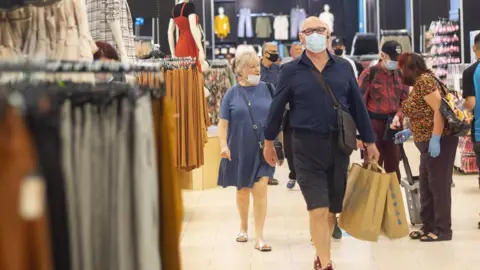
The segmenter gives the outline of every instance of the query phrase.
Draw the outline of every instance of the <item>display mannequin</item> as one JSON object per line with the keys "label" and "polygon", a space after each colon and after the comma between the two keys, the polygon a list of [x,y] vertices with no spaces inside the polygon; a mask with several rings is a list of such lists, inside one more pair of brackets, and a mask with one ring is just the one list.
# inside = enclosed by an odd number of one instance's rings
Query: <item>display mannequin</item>
{"label": "display mannequin", "polygon": [[322,12],[319,16],[320,20],[321,20],[328,25],[330,33],[333,33],[334,31],[334,16],[330,11],[330,6],[327,4],[325,4],[324,7],[324,12]]}
{"label": "display mannequin", "polygon": [[[199,18],[195,13],[195,6],[190,0],[179,0],[177,5],[172,9],[172,17],[169,23],[168,37],[170,50],[173,57],[193,57],[197,59],[197,66],[201,68],[200,71],[206,69],[208,66],[205,61],[205,54],[202,45],[201,38],[201,34],[198,26],[199,22]],[[175,44],[174,35],[176,25],[180,30],[178,41],[176,47]]]}
{"label": "display mannequin", "polygon": [[123,63],[135,62],[135,46],[133,34],[133,22],[129,6],[126,0],[86,0],[88,18],[89,26],[92,37],[95,41],[105,41],[115,46]]}
{"label": "display mannequin", "polygon": [[214,27],[215,25],[215,34],[216,34],[218,38],[223,39],[227,37],[230,32],[230,27],[229,18],[225,15],[225,11],[223,7],[219,7],[218,12],[219,15],[215,16]]}

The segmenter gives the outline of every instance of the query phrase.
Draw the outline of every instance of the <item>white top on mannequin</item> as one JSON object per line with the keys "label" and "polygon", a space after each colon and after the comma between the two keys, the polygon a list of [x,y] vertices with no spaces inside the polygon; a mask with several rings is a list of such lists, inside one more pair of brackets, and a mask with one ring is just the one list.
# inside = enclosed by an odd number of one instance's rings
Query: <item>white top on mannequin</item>
{"label": "white top on mannequin", "polygon": [[330,33],[333,33],[334,29],[334,16],[330,11],[330,6],[327,4],[325,4],[324,7],[324,12],[322,12],[319,16],[320,20],[321,20],[328,25],[329,29],[328,29]]}
{"label": "white top on mannequin", "polygon": [[[196,14],[193,13],[188,16],[189,23],[191,32],[194,39],[196,45],[199,50],[199,62],[202,66],[202,70],[205,70],[209,67],[205,60],[205,55],[204,50],[202,44],[201,33],[199,28],[197,25],[197,19]],[[174,35],[176,28],[175,22],[172,17],[169,22],[168,33],[168,37],[169,45],[172,57],[176,57],[175,50],[175,40]],[[176,3],[179,4],[186,2],[190,2],[190,0],[180,0]]]}
{"label": "white top on mannequin", "polygon": [[224,15],[225,11],[223,7],[219,7],[218,10],[219,16],[220,18],[224,18],[225,14]]}

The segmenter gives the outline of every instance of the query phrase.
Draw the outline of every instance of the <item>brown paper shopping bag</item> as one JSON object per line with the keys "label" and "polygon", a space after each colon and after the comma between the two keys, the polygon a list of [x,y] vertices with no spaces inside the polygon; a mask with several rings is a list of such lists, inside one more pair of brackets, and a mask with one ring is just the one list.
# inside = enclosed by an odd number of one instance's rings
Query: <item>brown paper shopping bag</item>
{"label": "brown paper shopping bag", "polygon": [[377,241],[380,234],[386,201],[386,199],[389,183],[389,177],[379,165],[370,164],[364,167],[358,164],[354,164],[351,169],[348,177],[345,197],[343,205],[343,211],[339,219],[339,225],[348,233],[355,238],[368,241]]}
{"label": "brown paper shopping bag", "polygon": [[405,237],[409,234],[409,229],[406,217],[405,207],[403,198],[397,176],[395,172],[388,174],[390,179],[389,182],[389,186],[387,194],[386,203],[382,224],[382,229],[381,227],[382,234],[391,239],[397,239]]}

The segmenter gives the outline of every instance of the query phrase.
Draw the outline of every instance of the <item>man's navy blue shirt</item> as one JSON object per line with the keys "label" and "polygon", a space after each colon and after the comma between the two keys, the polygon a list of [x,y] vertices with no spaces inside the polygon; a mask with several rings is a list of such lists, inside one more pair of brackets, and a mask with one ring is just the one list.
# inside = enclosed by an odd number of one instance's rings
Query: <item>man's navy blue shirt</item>
{"label": "man's navy blue shirt", "polygon": [[280,71],[280,66],[274,63],[272,65],[270,68],[265,67],[262,62],[261,67],[261,78],[260,80],[264,82],[273,84],[276,88]]}
{"label": "man's navy blue shirt", "polygon": [[[320,85],[311,69],[317,69],[304,51],[301,57],[282,66],[276,91],[271,106],[264,135],[267,140],[274,140],[279,133],[286,104],[290,104],[290,126],[295,130],[301,130],[321,134],[327,136],[338,130],[337,117],[332,101]],[[330,58],[322,72],[325,79],[336,96],[343,110],[350,112],[356,123],[362,141],[366,143],[375,143],[375,137],[365,104],[351,66],[347,60],[329,54]]]}

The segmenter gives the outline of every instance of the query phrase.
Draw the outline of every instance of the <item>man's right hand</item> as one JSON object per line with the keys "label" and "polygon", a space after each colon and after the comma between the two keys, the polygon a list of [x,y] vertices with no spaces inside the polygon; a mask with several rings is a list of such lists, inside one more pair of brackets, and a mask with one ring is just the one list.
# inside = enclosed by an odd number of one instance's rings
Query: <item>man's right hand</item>
{"label": "man's right hand", "polygon": [[270,166],[275,168],[277,163],[278,163],[277,155],[274,147],[273,142],[270,142],[266,141],[264,147],[263,151],[264,157],[266,161]]}
{"label": "man's right hand", "polygon": [[375,143],[371,143],[366,145],[367,155],[367,161],[369,162],[373,162],[378,163],[380,155],[380,154],[377,148]]}

